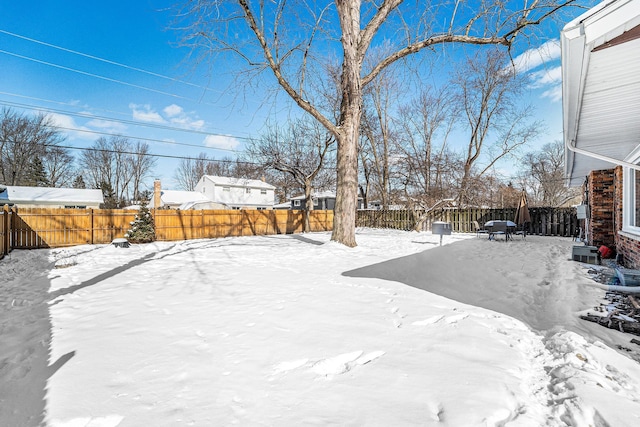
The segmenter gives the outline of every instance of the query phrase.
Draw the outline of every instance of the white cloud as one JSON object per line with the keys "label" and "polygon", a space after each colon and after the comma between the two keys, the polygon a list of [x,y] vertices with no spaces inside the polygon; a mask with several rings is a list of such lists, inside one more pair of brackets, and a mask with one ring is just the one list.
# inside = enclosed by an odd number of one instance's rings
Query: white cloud
{"label": "white cloud", "polygon": [[163,109],[163,111],[167,117],[175,117],[183,114],[183,108],[175,104],[171,104]]}
{"label": "white cloud", "polygon": [[562,76],[561,71],[561,67],[560,66],[549,69],[545,69],[531,73],[530,76],[533,82],[532,85],[534,87],[542,87],[550,85],[555,85],[561,82]]}
{"label": "white cloud", "polygon": [[152,109],[150,105],[147,104],[143,105],[139,105],[131,103],[129,107],[132,111],[134,119],[141,121],[155,123],[166,123],[165,119],[156,111]]}
{"label": "white cloud", "polygon": [[546,42],[539,47],[527,50],[520,55],[514,58],[514,63],[518,72],[525,72],[534,69],[543,64],[559,59],[561,54],[559,39],[553,39]]}
{"label": "white cloud", "polygon": [[192,129],[198,129],[198,130],[203,128],[205,124],[204,120],[192,118],[185,115],[178,117],[174,117],[170,119],[171,124],[180,127]]}
{"label": "white cloud", "polygon": [[94,139],[95,135],[89,132],[92,130],[85,126],[82,126],[76,123],[74,118],[70,116],[56,113],[47,113],[47,115],[54,125],[60,128],[60,132],[68,135],[72,139]]}
{"label": "white cloud", "polygon": [[160,113],[147,104],[141,105],[131,103],[129,106],[133,113],[133,118],[140,121],[163,124],[167,124],[186,129],[199,130],[203,129],[205,125],[205,121],[199,118],[195,112],[187,112],[180,106],[176,104],[172,104],[164,107]]}
{"label": "white cloud", "polygon": [[165,116],[172,125],[183,128],[201,130],[205,125],[205,121],[199,118],[195,112],[185,112],[183,108],[176,104],[171,104],[163,109]]}
{"label": "white cloud", "polygon": [[234,149],[240,145],[240,141],[235,138],[231,136],[223,135],[208,135],[204,140],[204,144],[208,147],[212,148],[229,149]]}
{"label": "white cloud", "polygon": [[542,97],[544,98],[548,98],[555,102],[558,102],[562,100],[562,88],[561,84],[558,84],[542,93]]}
{"label": "white cloud", "polygon": [[109,120],[93,119],[86,123],[86,125],[95,128],[112,133],[119,133],[119,134],[123,133],[127,130],[127,126],[121,123],[110,121]]}

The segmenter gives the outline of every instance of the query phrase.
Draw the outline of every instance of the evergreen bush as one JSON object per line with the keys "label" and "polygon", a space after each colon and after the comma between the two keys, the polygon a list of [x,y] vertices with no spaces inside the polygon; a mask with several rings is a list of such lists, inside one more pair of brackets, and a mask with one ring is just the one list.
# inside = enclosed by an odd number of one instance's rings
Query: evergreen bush
{"label": "evergreen bush", "polygon": [[140,209],[138,214],[136,214],[134,221],[131,222],[131,229],[124,235],[131,243],[147,243],[155,240],[155,230],[154,221],[150,211],[145,203],[143,204]]}

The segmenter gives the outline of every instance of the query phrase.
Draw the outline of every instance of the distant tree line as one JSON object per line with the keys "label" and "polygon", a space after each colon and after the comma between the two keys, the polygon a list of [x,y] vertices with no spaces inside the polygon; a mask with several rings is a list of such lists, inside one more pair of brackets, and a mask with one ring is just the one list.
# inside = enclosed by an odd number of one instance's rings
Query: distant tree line
{"label": "distant tree line", "polygon": [[149,198],[144,180],[151,174],[157,160],[150,155],[148,144],[122,137],[98,138],[90,148],[83,151],[79,157],[74,157],[68,149],[64,147],[65,136],[57,129],[46,115],[40,114],[32,116],[21,114],[14,110],[5,108],[0,113],[0,184],[15,186],[68,187],[102,189],[106,208],[117,208]]}
{"label": "distant tree line", "polygon": [[[439,85],[425,84],[416,89],[393,66],[378,74],[364,91],[364,101],[358,149],[358,181],[359,195],[366,205],[374,202],[385,208],[395,205],[427,208],[445,199],[452,199],[459,207],[514,207],[519,201],[521,190],[525,188],[532,206],[559,206],[576,194],[576,189],[565,188],[563,180],[564,149],[561,141],[548,142],[535,151],[530,149],[534,140],[542,134],[543,124],[534,120],[531,108],[521,103],[528,80],[509,66],[509,59],[504,53],[494,52],[468,58],[448,80]],[[120,207],[149,197],[147,179],[151,177],[156,160],[151,154],[148,144],[123,137],[100,137],[75,159],[63,145],[65,138],[45,115],[26,116],[5,108],[0,116],[0,183],[10,185],[61,186],[102,189],[106,207]],[[336,190],[337,143],[331,132],[308,116],[281,123],[268,123],[259,137],[247,143],[242,157],[217,159],[204,153],[180,161],[173,173],[174,183],[180,189],[192,191],[203,174],[264,180],[276,186],[276,202],[285,202],[292,197],[304,195],[307,209],[313,209],[313,195],[315,191]],[[335,84],[324,91],[324,103],[338,118],[340,103]],[[505,180],[496,166],[501,160],[516,164],[515,175]],[[328,75],[339,74],[328,66]]]}

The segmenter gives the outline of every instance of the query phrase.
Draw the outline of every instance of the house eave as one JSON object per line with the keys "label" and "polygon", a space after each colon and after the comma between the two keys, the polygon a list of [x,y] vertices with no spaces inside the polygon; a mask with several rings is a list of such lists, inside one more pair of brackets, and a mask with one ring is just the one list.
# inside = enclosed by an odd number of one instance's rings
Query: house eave
{"label": "house eave", "polygon": [[636,0],[614,0],[601,3],[565,26],[561,33],[562,61],[563,121],[565,151],[565,178],[568,185],[581,185],[591,170],[607,169],[615,165],[634,166],[627,162],[631,153],[640,145],[640,121],[636,120],[634,113],[640,108],[640,39],[632,37],[620,38],[627,32],[635,32],[640,24],[640,2]]}

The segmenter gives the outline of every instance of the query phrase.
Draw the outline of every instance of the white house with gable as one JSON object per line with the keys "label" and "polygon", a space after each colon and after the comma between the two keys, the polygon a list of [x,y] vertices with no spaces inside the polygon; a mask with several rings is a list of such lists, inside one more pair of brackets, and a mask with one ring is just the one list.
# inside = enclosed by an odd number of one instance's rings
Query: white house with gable
{"label": "white house with gable", "polygon": [[214,176],[210,175],[205,175],[200,180],[195,187],[195,191],[199,192],[205,196],[213,202],[222,203],[234,209],[273,209],[275,198],[275,186],[260,180]]}
{"label": "white house with gable", "polygon": [[98,189],[55,188],[51,187],[6,186],[0,186],[0,206],[7,204],[13,206],[29,208],[37,207],[48,208],[98,208],[104,202],[102,191]]}

